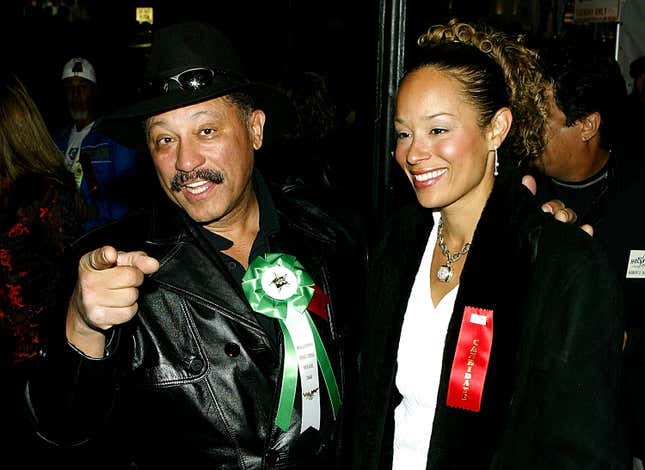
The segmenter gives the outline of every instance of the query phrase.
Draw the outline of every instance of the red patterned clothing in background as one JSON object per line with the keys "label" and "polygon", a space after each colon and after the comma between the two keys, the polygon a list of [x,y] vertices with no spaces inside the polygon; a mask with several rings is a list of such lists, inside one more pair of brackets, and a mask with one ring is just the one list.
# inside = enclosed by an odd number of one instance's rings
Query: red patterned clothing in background
{"label": "red patterned clothing in background", "polygon": [[81,222],[79,199],[73,180],[69,181],[66,175],[59,178],[49,175],[29,174],[12,185],[6,180],[0,178],[0,369],[16,364],[37,355],[41,341],[40,326],[47,318],[48,312],[55,306],[58,292],[62,256],[67,245],[80,234]]}

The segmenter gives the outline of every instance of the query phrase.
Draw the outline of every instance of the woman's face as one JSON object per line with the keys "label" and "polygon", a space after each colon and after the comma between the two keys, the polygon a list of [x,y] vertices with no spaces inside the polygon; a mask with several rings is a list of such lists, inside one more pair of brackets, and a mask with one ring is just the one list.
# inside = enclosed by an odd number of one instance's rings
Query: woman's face
{"label": "woman's face", "polygon": [[472,201],[481,206],[487,199],[493,184],[494,158],[494,146],[487,129],[478,127],[478,110],[465,100],[462,85],[448,74],[429,67],[423,67],[408,74],[402,81],[397,96],[395,120],[397,139],[395,158],[410,180],[420,204],[427,208],[442,208],[455,204],[463,205]]}

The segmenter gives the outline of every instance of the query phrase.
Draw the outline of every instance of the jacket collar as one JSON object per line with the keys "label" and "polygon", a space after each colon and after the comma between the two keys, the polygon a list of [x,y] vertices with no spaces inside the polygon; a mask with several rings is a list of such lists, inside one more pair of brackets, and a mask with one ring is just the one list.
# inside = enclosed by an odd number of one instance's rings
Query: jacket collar
{"label": "jacket collar", "polygon": [[[526,242],[529,229],[526,221],[531,220],[530,212],[538,214],[538,209],[530,194],[522,185],[518,175],[512,167],[502,169],[482,214],[473,238],[472,245],[461,276],[459,290],[446,336],[443,362],[435,422],[435,431],[432,438],[433,446],[440,449],[459,449],[461,445],[454,442],[453,433],[469,429],[479,436],[480,452],[484,455],[496,447],[497,432],[508,409],[516,371],[518,354],[518,342],[523,327],[521,310],[530,274],[530,249]],[[493,310],[493,344],[488,367],[480,411],[475,413],[449,407],[445,404],[449,380],[464,311],[467,306]],[[514,288],[508,289],[510,277]]]}

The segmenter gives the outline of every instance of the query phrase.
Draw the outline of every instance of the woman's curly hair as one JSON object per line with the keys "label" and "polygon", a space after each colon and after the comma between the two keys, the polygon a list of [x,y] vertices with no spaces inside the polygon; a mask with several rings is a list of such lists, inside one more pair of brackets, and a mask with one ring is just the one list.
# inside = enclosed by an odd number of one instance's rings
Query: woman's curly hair
{"label": "woman's curly hair", "polygon": [[[543,152],[547,111],[546,94],[547,82],[543,74],[537,53],[524,45],[524,38],[518,35],[514,37],[504,32],[495,30],[488,26],[462,22],[455,18],[443,25],[434,25],[417,39],[419,57],[413,69],[430,66],[446,72],[464,84],[465,97],[481,111],[480,126],[488,124],[496,111],[507,105],[513,114],[513,122],[504,146],[508,151],[507,155],[514,157],[519,161],[536,158]],[[503,80],[505,87],[500,86]]]}

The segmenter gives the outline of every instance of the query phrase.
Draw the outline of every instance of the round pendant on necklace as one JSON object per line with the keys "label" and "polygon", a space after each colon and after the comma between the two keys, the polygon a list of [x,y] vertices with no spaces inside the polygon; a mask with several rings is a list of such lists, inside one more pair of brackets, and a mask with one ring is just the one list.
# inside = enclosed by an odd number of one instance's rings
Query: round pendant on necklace
{"label": "round pendant on necklace", "polygon": [[436,273],[437,278],[441,281],[447,283],[452,279],[453,275],[453,270],[451,266],[447,265],[443,265],[441,266],[440,266]]}

